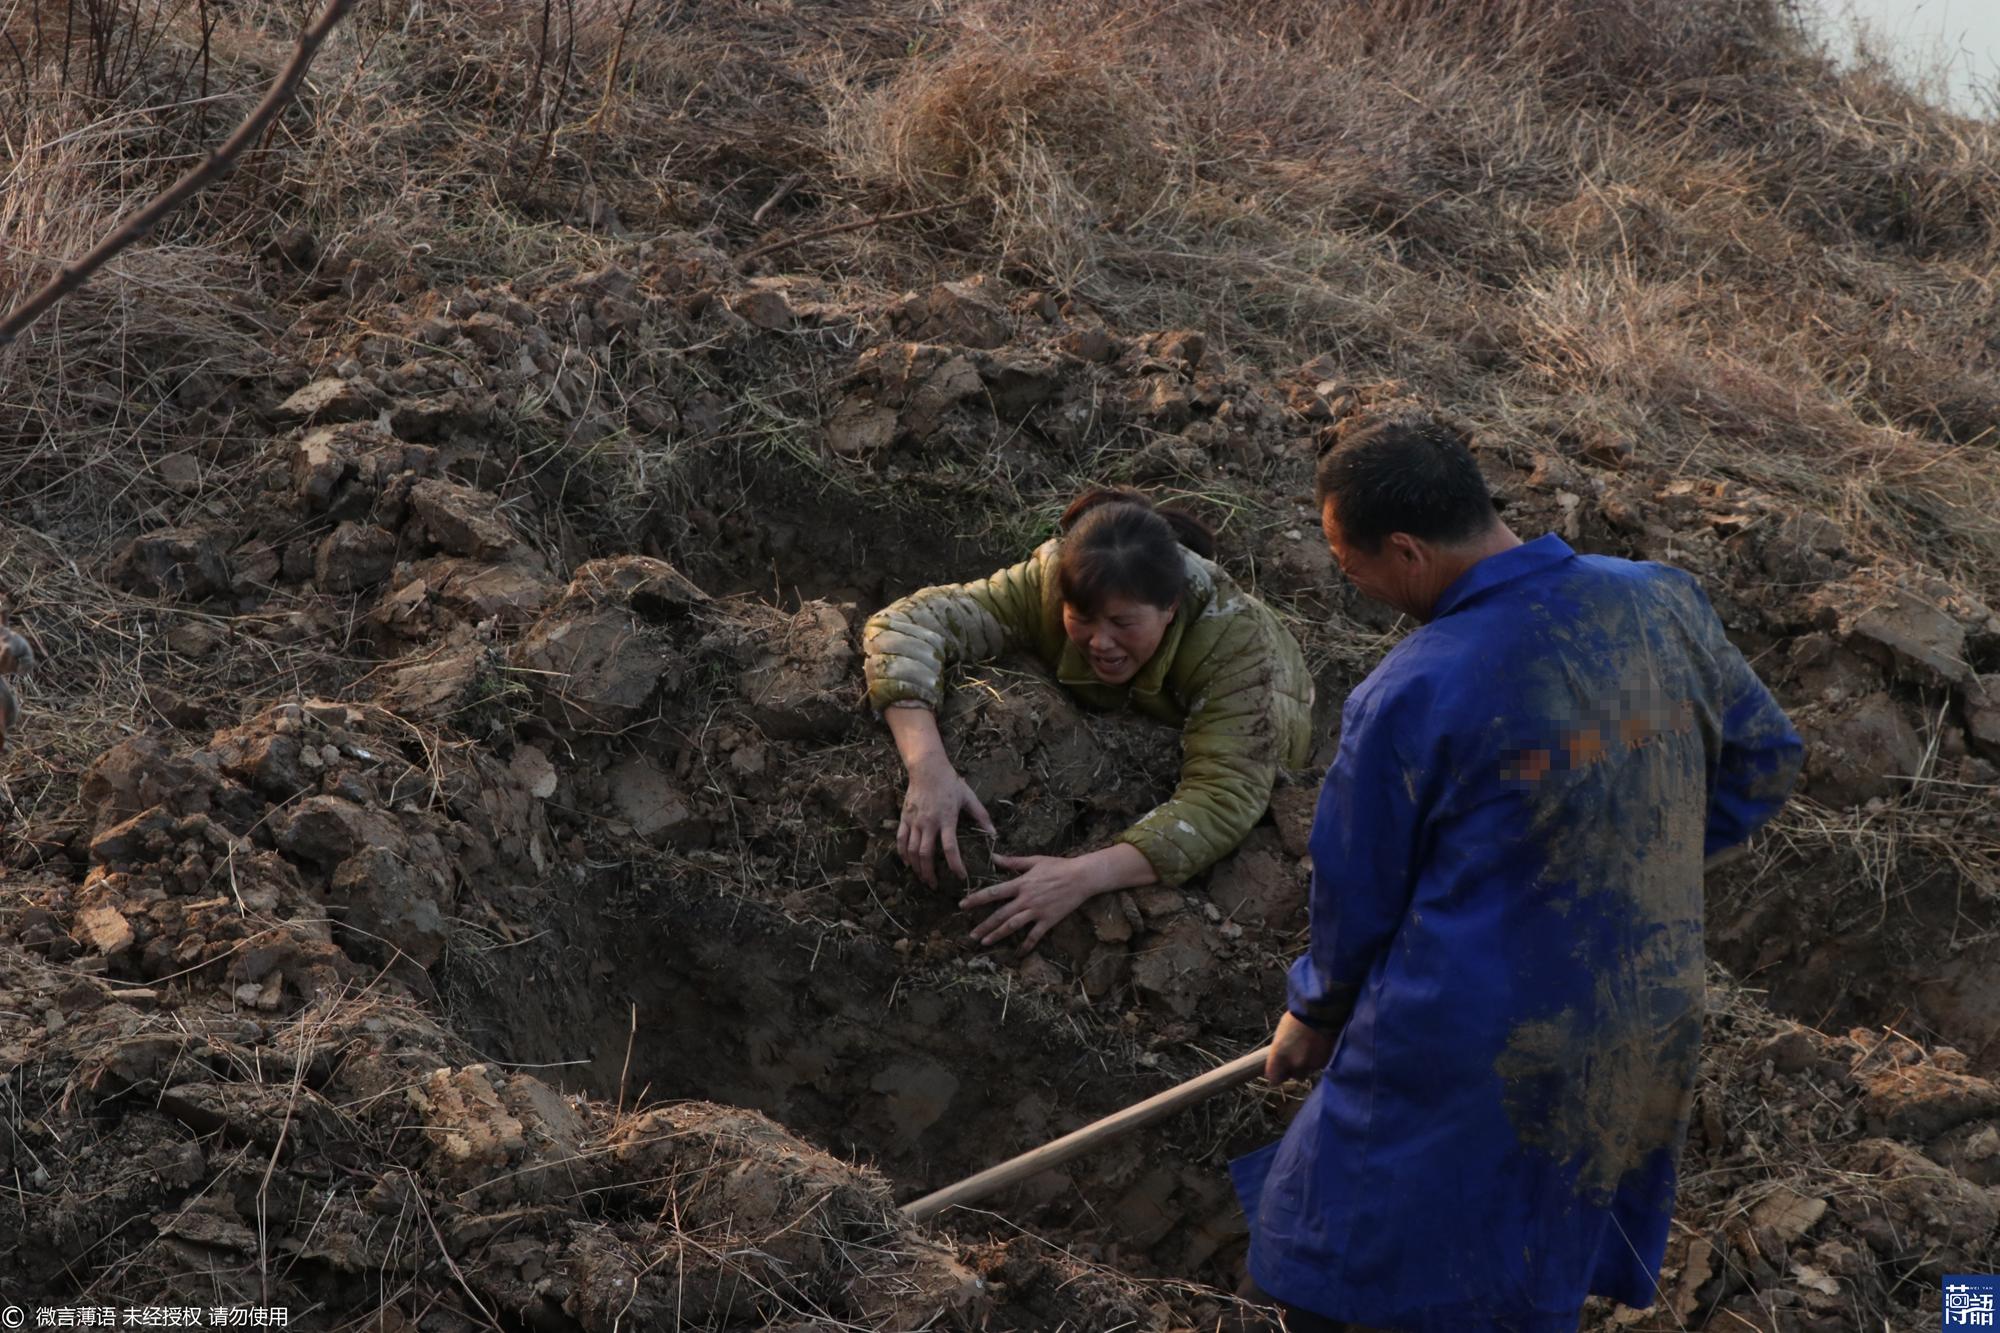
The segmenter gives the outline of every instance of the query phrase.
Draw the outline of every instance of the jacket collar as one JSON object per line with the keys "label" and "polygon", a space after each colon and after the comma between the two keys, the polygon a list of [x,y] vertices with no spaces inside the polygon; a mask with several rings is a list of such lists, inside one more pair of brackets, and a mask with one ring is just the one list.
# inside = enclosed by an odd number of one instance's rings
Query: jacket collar
{"label": "jacket collar", "polygon": [[1463,608],[1487,594],[1507,584],[1538,574],[1575,556],[1575,552],[1558,536],[1551,533],[1481,560],[1446,588],[1433,610],[1431,620],[1435,621]]}

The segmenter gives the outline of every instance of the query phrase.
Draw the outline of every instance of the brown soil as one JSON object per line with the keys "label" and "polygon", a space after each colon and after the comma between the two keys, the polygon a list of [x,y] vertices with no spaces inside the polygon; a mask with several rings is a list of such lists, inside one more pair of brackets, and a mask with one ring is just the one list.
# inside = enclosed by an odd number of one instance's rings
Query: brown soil
{"label": "brown soil", "polygon": [[[679,1208],[677,1268],[633,1299],[718,1327],[745,1311],[884,1318],[850,1247],[895,1229],[886,1200],[952,1181],[1260,1042],[1281,1000],[1283,962],[1302,940],[1312,774],[1278,791],[1273,819],[1195,886],[1115,894],[1060,927],[1031,961],[978,950],[952,892],[926,889],[895,860],[896,758],[858,703],[857,622],[901,583],[890,574],[911,533],[826,520],[826,502],[778,484],[785,465],[719,480],[692,522],[757,496],[759,524],[722,521],[685,572],[661,559],[547,545],[550,498],[450,432],[410,441],[377,423],[304,423],[272,440],[258,500],[232,528],[139,537],[107,565],[107,577],[206,615],[180,623],[184,724],[119,743],[16,841],[16,863],[40,865],[5,923],[25,989],[8,1007],[22,1114],[13,1152],[36,1196],[76,1202],[31,1212],[14,1263],[36,1289],[183,1282],[197,1253],[249,1285],[283,1259],[283,1291],[343,1318],[338,1272],[392,1270],[428,1299],[586,1328],[618,1315],[614,1296],[669,1194]],[[1817,1027],[1853,1020],[1954,1041],[1966,1056],[1899,1036],[1834,1041],[1794,1028],[1780,1069],[1733,1039],[1781,1026],[1726,980],[1669,1306],[1679,1318],[1790,1294],[1815,1315],[1829,1302],[1895,1306],[1898,1276],[1988,1254],[1996,1033],[1971,944],[1938,973],[1952,920],[1924,916],[1956,873],[1949,850],[1919,839],[1895,881],[1909,899],[1850,923],[1817,886],[1830,851],[1774,837],[1717,892],[1716,951]],[[1766,592],[1751,573],[1790,561],[1841,562],[1757,494],[1486,455],[1519,524],[1555,526],[1588,548],[1674,556],[1697,569],[1814,739],[1809,797],[1868,808],[1921,725],[1901,703],[1971,686],[1959,662],[1995,628],[1984,608],[1935,584],[1904,595],[1858,570],[1806,604]],[[899,1239],[888,1261],[930,1263],[913,1299],[1032,1324],[1036,1285],[969,1275],[1083,1262],[1229,1285],[1243,1239],[1221,1160],[1280,1131],[1288,1099],[1270,1090],[1231,1096],[950,1221],[967,1258]],[[1088,847],[1163,796],[1176,764],[1171,729],[1084,714],[1032,667],[998,662],[959,682],[941,722],[1011,849]],[[1242,439],[1278,495],[1298,487],[1312,435],[1287,436],[1287,392],[1158,336],[1113,339],[1107,363],[1064,356],[1064,316],[1016,316],[985,287],[932,292],[925,318],[1004,328],[1001,348],[956,350],[980,386],[1038,366],[1037,403],[1267,401]],[[327,681],[355,702],[278,702],[210,733],[229,705],[198,679],[207,628],[233,599],[259,607],[248,631],[282,651],[343,634],[352,646]],[[569,318],[688,319],[646,280],[616,273],[561,284],[532,303],[500,290],[449,300],[466,358],[546,334],[550,302],[582,302]],[[1333,619],[1303,623],[1335,699],[1365,632],[1343,619],[1316,542],[1280,531],[1247,552],[1267,596]],[[897,467],[1004,426],[1000,403],[976,396],[937,411],[860,370],[845,402],[895,402]],[[754,1236],[782,1219],[803,1250],[754,1271],[714,1258],[706,1226]],[[784,1132],[706,1103],[756,1110],[867,1169],[814,1156],[809,1180],[755,1165]],[[660,1131],[712,1186],[630,1185],[688,1170],[619,1147]],[[386,404],[422,363],[385,356],[356,381]],[[700,316],[756,357],[769,337],[720,300]],[[1780,1076],[1802,1080],[1800,1124],[1740,1085]],[[938,573],[974,573],[1002,557],[922,544]],[[1991,939],[1991,905],[1960,899],[1961,933]],[[768,568],[783,599],[726,592]],[[1985,763],[1962,737],[1951,770],[1977,782]],[[1851,936],[1876,968],[1873,987],[1852,985]],[[118,1140],[152,1143],[137,1179]],[[1042,435],[1014,444],[1028,458],[1062,446]],[[684,264],[650,280],[686,286]]]}
{"label": "brown soil", "polygon": [[[1305,930],[1306,841],[1319,769],[1290,777],[1243,848],[1191,885],[1100,898],[1025,960],[973,946],[954,890],[925,888],[896,859],[897,759],[860,699],[856,633],[869,611],[920,584],[982,575],[1026,551],[1082,480],[1150,485],[1219,523],[1225,562],[1290,619],[1318,676],[1324,765],[1338,703],[1398,628],[1337,583],[1306,498],[1317,445],[1366,408],[1443,394],[1356,324],[1337,355],[1244,336],[1240,309],[1189,322],[1120,317],[1031,267],[1027,176],[982,218],[1008,246],[968,261],[953,220],[907,287],[738,264],[745,234],[699,225],[709,202],[743,222],[781,180],[783,141],[718,127],[686,183],[634,239],[598,206],[535,195],[591,255],[479,275],[395,266],[387,248],[288,230],[254,250],[269,285],[207,369],[167,393],[129,485],[69,490],[41,455],[10,474],[0,565],[40,659],[9,745],[0,940],[0,1291],[44,1303],[285,1304],[311,1328],[1218,1328],[1244,1244],[1222,1163],[1280,1132],[1300,1089],[1248,1088],[923,1230],[893,1207],[1262,1043]],[[1912,538],[1880,542],[1884,520],[1816,512],[1764,459],[1760,399],[1721,373],[1694,387],[1712,453],[1658,454],[1581,408],[1477,436],[1479,458],[1517,529],[1691,569],[1810,742],[1801,799],[1710,887],[1713,1017],[1678,1224],[1653,1311],[1592,1310],[1586,1326],[1825,1331],[1932,1324],[1941,1273],[2000,1267],[2000,632],[1990,573],[1953,545],[1931,492],[1899,492]],[[994,662],[958,680],[942,718],[946,744],[997,820],[1002,851],[1093,847],[1171,786],[1178,738],[1147,721],[1084,714],[1030,664]],[[1419,272],[1471,262],[1502,291],[1533,237],[1450,256],[1429,183],[1375,177],[1382,198],[1349,202]],[[1698,218],[1598,191],[1563,232],[1626,236],[1660,264]],[[886,18],[825,34],[726,6],[744,32],[882,61],[917,46]],[[1460,327],[1442,313],[1456,364],[1495,378],[1524,365],[1522,326]],[[1071,59],[1057,91],[1077,113],[1127,94],[1117,78]],[[1890,237],[1916,255],[1969,227],[1940,183],[1932,231]],[[1122,209],[1147,176],[1078,186]],[[157,331],[132,348],[136,377],[175,343]],[[769,97],[796,112],[802,85],[772,75]],[[963,171],[998,171],[983,138]],[[1011,78],[1011,56],[961,63]]]}

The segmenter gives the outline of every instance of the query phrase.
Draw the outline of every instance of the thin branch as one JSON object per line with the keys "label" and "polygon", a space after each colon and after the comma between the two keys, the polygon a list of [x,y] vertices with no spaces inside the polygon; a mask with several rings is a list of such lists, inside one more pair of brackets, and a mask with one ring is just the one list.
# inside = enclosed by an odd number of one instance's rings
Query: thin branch
{"label": "thin branch", "polygon": [[354,5],[356,0],[329,0],[324,13],[302,32],[291,57],[254,110],[218,148],[151,202],[126,218],[88,253],[65,268],[0,321],[0,348],[8,345],[53,305],[83,285],[88,278],[118,253],[148,233],[170,211],[231,169],[246,146],[271,124],[288,103],[326,37]]}
{"label": "thin branch", "polygon": [[[540,29],[535,66],[529,82],[533,86],[533,97],[540,97],[543,91],[542,81],[547,59],[554,0],[544,0],[541,8]],[[509,155],[524,133],[533,108],[529,96],[524,96],[520,115],[508,145]]]}
{"label": "thin branch", "polygon": [[614,46],[606,66],[604,83],[598,109],[589,122],[589,127],[594,129],[601,126],[608,117],[618,69],[622,61],[626,41],[635,16],[638,0],[629,0],[618,29]]}
{"label": "thin branch", "polygon": [[857,221],[812,230],[758,247],[741,256],[738,262],[745,263],[808,241],[867,228],[891,222],[929,215],[961,206],[960,201],[948,201],[929,206],[876,215]]}
{"label": "thin branch", "polygon": [[488,1308],[471,1286],[450,1252],[450,1248],[440,1231],[426,1202],[414,1173],[405,1168],[404,1173],[410,1192],[439,1249],[439,1253],[457,1283],[485,1319],[492,1333],[504,1333],[494,1311]]}
{"label": "thin branch", "polygon": [[622,1117],[626,1088],[626,1083],[633,1046],[636,1040],[636,1023],[637,1019],[636,1002],[632,1002],[631,1011],[631,1025],[628,1034],[628,1044],[620,1076],[618,1096],[614,1115]]}
{"label": "thin branch", "polygon": [[752,226],[761,226],[768,214],[794,192],[806,179],[806,173],[796,172],[787,176],[755,211],[750,220]]}

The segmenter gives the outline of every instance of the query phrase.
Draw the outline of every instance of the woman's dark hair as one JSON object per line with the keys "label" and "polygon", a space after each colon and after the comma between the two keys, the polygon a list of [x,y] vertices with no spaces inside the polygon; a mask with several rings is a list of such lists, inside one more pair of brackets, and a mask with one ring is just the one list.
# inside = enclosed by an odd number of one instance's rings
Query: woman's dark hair
{"label": "woman's dark hair", "polygon": [[1425,412],[1404,410],[1362,424],[1321,455],[1317,465],[1314,491],[1321,508],[1331,499],[1344,539],[1364,553],[1374,554],[1391,533],[1400,532],[1445,546],[1467,541],[1485,532],[1497,519],[1491,493],[1462,433]]}
{"label": "woman's dark hair", "polygon": [[1096,615],[1110,598],[1130,598],[1164,610],[1177,606],[1185,586],[1185,571],[1181,547],[1211,559],[1216,550],[1213,532],[1199,520],[1183,512],[1155,508],[1150,499],[1135,490],[1102,488],[1083,493],[1068,506],[1058,524],[1061,542],[1057,573],[1061,599],[1085,615]]}

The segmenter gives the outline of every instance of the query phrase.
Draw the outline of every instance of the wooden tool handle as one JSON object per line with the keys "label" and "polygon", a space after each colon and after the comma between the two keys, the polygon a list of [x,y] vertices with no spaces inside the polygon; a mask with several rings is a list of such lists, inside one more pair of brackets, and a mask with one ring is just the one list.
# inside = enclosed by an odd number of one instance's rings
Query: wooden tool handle
{"label": "wooden tool handle", "polygon": [[[1046,1169],[1053,1168],[1130,1131],[1152,1123],[1222,1091],[1247,1082],[1261,1074],[1271,1048],[1266,1046],[1041,1146],[907,1204],[900,1211],[912,1221],[924,1221],[950,1207],[975,1201]],[[1705,870],[1714,871],[1743,855],[1744,847],[1728,849],[1707,860]]]}
{"label": "wooden tool handle", "polygon": [[1261,1074],[1271,1047],[1266,1046],[1057,1139],[905,1205],[901,1211],[911,1221],[924,1221],[950,1207],[972,1202],[1037,1173],[1064,1163],[1125,1133],[1154,1122],[1227,1089],[1246,1083]]}

